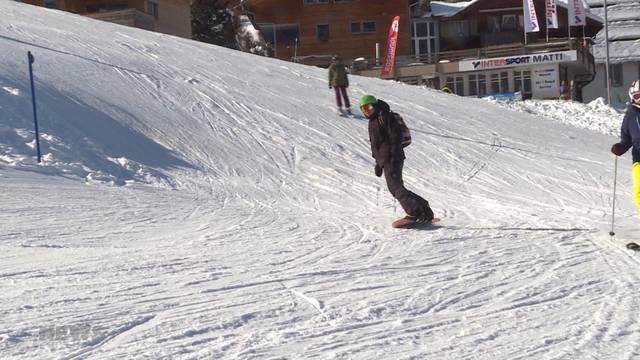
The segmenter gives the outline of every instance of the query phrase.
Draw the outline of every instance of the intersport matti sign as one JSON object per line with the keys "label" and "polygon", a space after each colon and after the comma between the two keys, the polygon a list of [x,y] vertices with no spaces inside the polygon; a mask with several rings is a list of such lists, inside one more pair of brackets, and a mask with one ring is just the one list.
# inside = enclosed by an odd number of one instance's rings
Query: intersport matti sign
{"label": "intersport matti sign", "polygon": [[459,64],[459,71],[475,71],[514,67],[530,65],[535,65],[559,63],[566,62],[577,61],[577,54],[576,50],[570,50],[568,51],[558,52],[511,56],[507,57],[483,59],[460,61]]}

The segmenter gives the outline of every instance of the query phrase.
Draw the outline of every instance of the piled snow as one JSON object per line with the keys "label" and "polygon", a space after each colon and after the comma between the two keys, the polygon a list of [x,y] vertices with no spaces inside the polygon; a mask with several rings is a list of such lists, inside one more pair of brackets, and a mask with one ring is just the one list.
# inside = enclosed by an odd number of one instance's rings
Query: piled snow
{"label": "piled snow", "polygon": [[561,123],[581,128],[593,130],[608,135],[619,136],[620,127],[624,113],[617,110],[607,105],[603,98],[599,98],[587,104],[577,102],[558,100],[538,100],[516,101],[505,101],[488,99],[486,100],[493,103],[515,111],[525,112],[537,117],[541,117]]}
{"label": "piled snow", "polygon": [[[413,130],[403,175],[408,188],[426,197],[443,221],[435,229],[395,231],[390,221],[405,214],[388,193],[383,179],[374,176],[365,119],[337,116],[325,70],[275,60],[18,3],[0,0],[0,289],[0,353],[2,358],[179,359],[471,359],[632,359],[640,356],[638,255],[623,249],[624,240],[638,238],[637,220],[630,194],[629,154],[619,160],[616,239],[609,238],[614,158],[608,150],[617,137],[582,128],[587,121],[605,125],[612,114],[596,106],[591,120],[582,119],[589,111],[570,103],[532,106],[530,112],[379,79],[352,77],[349,92],[353,100],[368,92],[389,102]],[[36,164],[26,51],[33,54],[44,163]]]}

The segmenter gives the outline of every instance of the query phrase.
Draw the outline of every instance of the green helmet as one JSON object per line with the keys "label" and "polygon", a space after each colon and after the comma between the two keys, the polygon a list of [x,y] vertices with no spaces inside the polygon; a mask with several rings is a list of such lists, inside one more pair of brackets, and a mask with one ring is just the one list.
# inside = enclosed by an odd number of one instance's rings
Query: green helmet
{"label": "green helmet", "polygon": [[370,95],[365,95],[360,98],[358,103],[359,107],[361,107],[366,104],[374,104],[378,101],[377,100],[374,96]]}

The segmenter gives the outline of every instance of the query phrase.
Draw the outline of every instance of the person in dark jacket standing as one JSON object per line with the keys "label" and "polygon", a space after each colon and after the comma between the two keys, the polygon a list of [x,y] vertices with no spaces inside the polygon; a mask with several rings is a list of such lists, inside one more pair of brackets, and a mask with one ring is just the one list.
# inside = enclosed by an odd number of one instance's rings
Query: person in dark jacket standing
{"label": "person in dark jacket standing", "polygon": [[384,174],[388,189],[401,205],[407,214],[405,218],[419,222],[429,222],[435,217],[427,200],[406,189],[403,182],[402,171],[405,158],[403,147],[403,136],[401,127],[402,119],[399,115],[391,111],[387,103],[370,95],[365,95],[359,101],[359,106],[363,114],[369,119],[368,126],[372,155],[376,162],[374,170],[376,176],[380,177]]}
{"label": "person in dark jacket standing", "polygon": [[344,98],[344,104],[348,113],[351,113],[349,97],[348,98],[347,89],[349,85],[347,70],[341,59],[337,54],[332,59],[332,63],[329,68],[329,89],[334,88],[337,106],[339,111],[342,112],[342,101]]}
{"label": "person in dark jacket standing", "polygon": [[640,80],[636,80],[632,84],[629,90],[630,102],[624,117],[621,128],[620,142],[613,145],[610,151],[617,156],[621,156],[631,148],[633,161],[632,169],[633,189],[633,197],[637,208],[640,212]]}

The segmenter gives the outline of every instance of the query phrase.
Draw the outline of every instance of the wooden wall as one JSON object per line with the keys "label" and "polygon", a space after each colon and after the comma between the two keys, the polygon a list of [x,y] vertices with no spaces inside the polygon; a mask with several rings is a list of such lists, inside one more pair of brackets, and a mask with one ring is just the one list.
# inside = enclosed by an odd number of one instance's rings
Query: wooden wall
{"label": "wooden wall", "polygon": [[[89,12],[88,10],[93,6],[99,5],[118,4],[127,4],[129,8],[134,8],[140,11],[144,11],[144,0],[57,0],[57,9],[80,14],[85,14]],[[44,5],[44,0],[28,0],[29,3],[42,6]]]}
{"label": "wooden wall", "polygon": [[[325,4],[304,4],[303,0],[263,0],[253,2],[252,10],[255,14],[257,23],[292,24],[297,24],[299,28],[298,56],[338,54],[347,60],[359,57],[375,57],[375,44],[380,43],[381,53],[384,53],[388,30],[395,15],[401,16],[397,51],[396,55],[407,55],[411,53],[409,8],[406,0],[395,1],[383,0],[349,0],[342,2],[331,1]],[[374,20],[376,29],[373,33],[351,33],[351,22],[362,22]],[[330,37],[328,41],[317,40],[316,29],[317,24],[330,24]],[[283,49],[278,46],[277,57],[287,59],[293,56],[293,46]]]}

